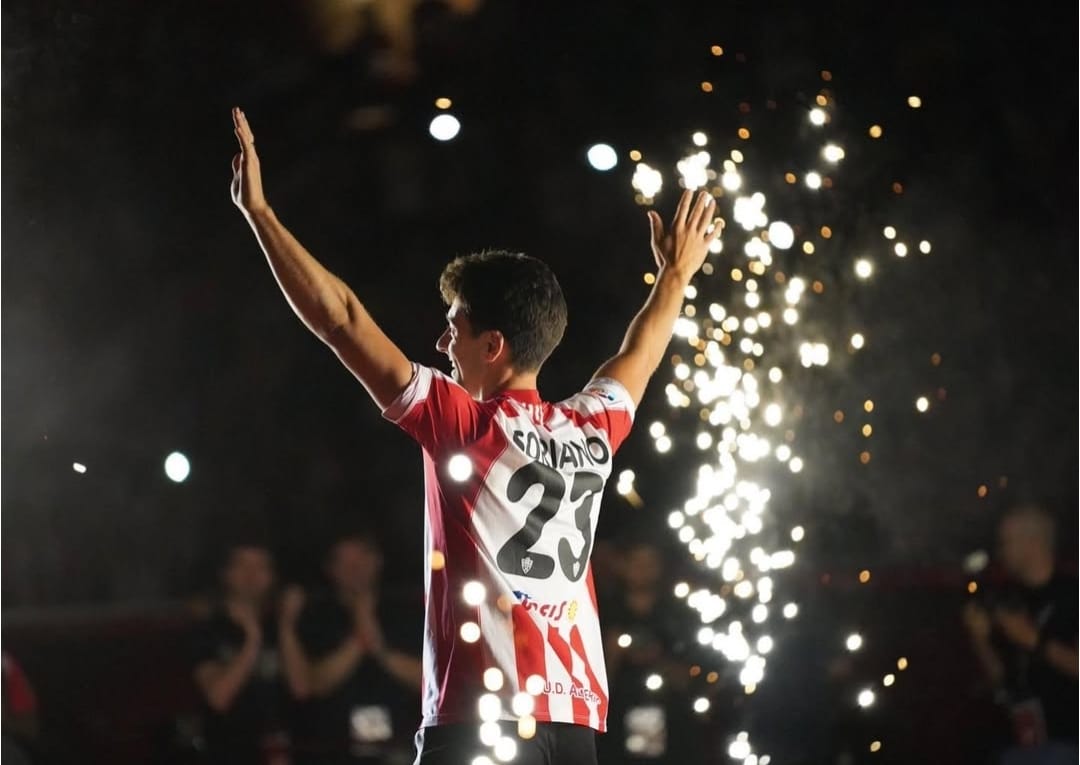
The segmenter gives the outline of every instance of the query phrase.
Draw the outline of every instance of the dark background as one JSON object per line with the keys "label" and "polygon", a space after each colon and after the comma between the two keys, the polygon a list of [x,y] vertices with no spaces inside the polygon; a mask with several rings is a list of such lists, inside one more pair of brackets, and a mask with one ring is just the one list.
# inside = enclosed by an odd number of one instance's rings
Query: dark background
{"label": "dark background", "polygon": [[[808,462],[800,477],[777,471],[771,484],[777,529],[802,523],[808,532],[787,591],[803,604],[801,627],[777,630],[777,666],[806,653],[811,631],[841,637],[856,625],[874,646],[844,678],[875,680],[902,653],[913,657],[911,673],[868,715],[839,700],[833,750],[865,752],[866,736],[887,741],[876,761],[966,761],[983,718],[955,707],[968,694],[957,615],[967,579],[959,564],[970,551],[989,548],[995,512],[1014,497],[1037,498],[1061,514],[1066,563],[1076,558],[1075,259],[1075,43],[1069,13],[1048,4],[515,2],[382,4],[400,10],[414,33],[411,55],[399,54],[383,20],[354,25],[327,13],[347,2],[6,3],[3,10],[3,588],[5,647],[20,647],[60,736],[80,736],[117,757],[148,751],[149,730],[189,702],[182,672],[154,680],[139,670],[176,660],[159,640],[183,618],[173,606],[210,585],[220,544],[253,530],[273,542],[286,578],[310,579],[326,535],[361,518],[394,550],[386,577],[406,597],[415,597],[422,557],[420,459],[413,444],[381,419],[359,386],[290,314],[228,192],[232,104],[244,106],[258,138],[268,196],[281,217],[321,260],[350,284],[391,336],[417,361],[439,364],[433,345],[444,324],[435,282],[446,260],[491,245],[524,251],[549,261],[562,281],[572,313],[567,336],[540,380],[549,400],[573,393],[616,346],[646,291],[647,225],[630,187],[632,147],[665,173],[658,207],[669,211],[676,197],[674,163],[688,151],[691,131],[704,130],[718,150],[745,149],[776,216],[837,232],[804,267],[827,286],[804,319],[810,333],[837,338],[864,331],[869,347],[851,357],[838,345],[826,370],[788,375],[803,410],[795,448]],[[632,466],[646,507],[634,510],[611,490],[600,527],[605,538],[638,526],[685,558],[664,519],[686,496],[695,457],[692,445],[658,456],[643,425],[662,418],[676,434],[691,421],[674,417],[663,396],[666,366],[648,393],[615,470]],[[802,172],[822,142],[806,129],[805,111],[823,87],[837,100],[831,135],[848,151],[831,190],[814,195],[781,182],[784,171]],[[886,223],[933,242],[933,254],[900,261],[879,255],[877,277],[862,287],[850,275],[853,255],[878,247]],[[752,703],[737,701],[731,719],[748,720],[766,747],[792,702],[779,669]],[[426,132],[438,96],[451,97],[463,132],[443,145]],[[617,147],[621,163],[609,174],[589,168],[584,150],[598,140]],[[173,449],[191,458],[191,478],[173,485],[160,467]],[[74,677],[112,678],[113,694],[79,694]],[[736,295],[719,275],[706,287],[720,298]],[[925,393],[934,406],[919,416],[912,401]],[[869,444],[857,431],[864,420],[875,425]],[[125,710],[123,698],[161,699]],[[878,142],[865,133],[873,122],[886,128]],[[744,125],[754,136],[744,147],[734,133]],[[877,403],[872,419],[859,410],[866,397]],[[862,568],[875,572],[869,586],[856,585]]]}

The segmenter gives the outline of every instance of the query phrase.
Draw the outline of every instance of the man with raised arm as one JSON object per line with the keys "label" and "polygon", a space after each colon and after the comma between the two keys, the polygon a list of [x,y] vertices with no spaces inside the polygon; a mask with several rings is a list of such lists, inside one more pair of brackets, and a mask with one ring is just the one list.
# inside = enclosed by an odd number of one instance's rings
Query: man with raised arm
{"label": "man with raised arm", "polygon": [[485,717],[498,718],[481,729],[485,744],[510,736],[520,762],[568,765],[596,763],[594,731],[605,732],[608,694],[600,628],[589,561],[603,488],[612,468],[612,456],[629,433],[636,408],[667,347],[689,281],[702,264],[721,227],[713,225],[714,200],[707,192],[682,194],[669,232],[656,212],[649,212],[652,249],[658,271],[651,294],[630,324],[619,352],[603,364],[581,392],[555,404],[542,400],[535,386],[540,368],[562,338],[568,316],[561,288],[546,264],[525,255],[489,251],[454,259],[442,272],[439,289],[448,308],[447,324],[436,345],[451,361],[451,376],[410,361],[377,325],[355,293],[320,264],[282,225],[264,196],[253,134],[242,110],[232,113],[241,151],[233,160],[232,196],[253,229],[282,292],[302,322],[337,354],[388,418],[422,446],[425,477],[426,609],[423,658],[422,719],[416,738],[418,764],[461,764],[483,752],[477,728],[482,696]]}

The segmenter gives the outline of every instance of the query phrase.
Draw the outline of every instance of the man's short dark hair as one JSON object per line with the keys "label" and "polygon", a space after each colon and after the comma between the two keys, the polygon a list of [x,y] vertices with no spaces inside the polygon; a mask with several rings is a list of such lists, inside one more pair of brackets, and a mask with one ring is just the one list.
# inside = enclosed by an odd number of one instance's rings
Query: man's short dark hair
{"label": "man's short dark hair", "polygon": [[457,298],[465,310],[475,333],[497,329],[509,345],[511,363],[517,371],[534,371],[539,369],[562,339],[567,323],[567,307],[561,287],[550,268],[540,260],[525,255],[499,250],[489,250],[456,258],[445,267],[440,278],[440,291],[447,306]]}

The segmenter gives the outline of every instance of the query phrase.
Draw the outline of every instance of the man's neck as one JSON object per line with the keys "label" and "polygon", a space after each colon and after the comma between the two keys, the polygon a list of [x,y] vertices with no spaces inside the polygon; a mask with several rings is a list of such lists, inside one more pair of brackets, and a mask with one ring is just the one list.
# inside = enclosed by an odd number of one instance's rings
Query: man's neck
{"label": "man's neck", "polygon": [[516,372],[511,369],[507,369],[483,385],[479,393],[478,399],[482,401],[490,399],[505,391],[512,390],[535,390],[537,386],[537,372]]}

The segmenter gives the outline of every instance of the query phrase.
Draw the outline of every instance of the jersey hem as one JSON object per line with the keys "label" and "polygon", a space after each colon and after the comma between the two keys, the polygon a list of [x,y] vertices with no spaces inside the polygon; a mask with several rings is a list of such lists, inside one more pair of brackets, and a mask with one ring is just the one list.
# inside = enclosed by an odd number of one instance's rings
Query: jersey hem
{"label": "jersey hem", "polygon": [[[442,725],[461,724],[475,722],[479,724],[474,717],[465,718],[455,714],[446,714],[422,718],[420,728],[433,727]],[[606,720],[601,722],[598,727],[592,724],[589,717],[575,717],[571,720],[559,719],[553,719],[549,716],[541,717],[536,716],[535,720],[539,723],[556,723],[580,725],[591,729],[599,733],[607,733]],[[519,718],[504,716],[499,721],[516,722]]]}

